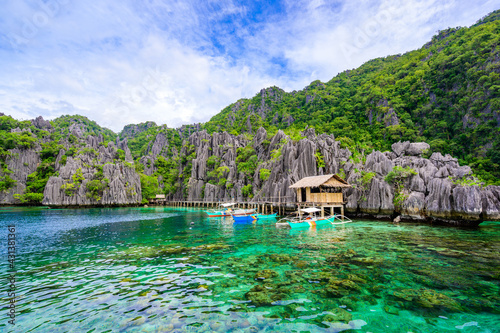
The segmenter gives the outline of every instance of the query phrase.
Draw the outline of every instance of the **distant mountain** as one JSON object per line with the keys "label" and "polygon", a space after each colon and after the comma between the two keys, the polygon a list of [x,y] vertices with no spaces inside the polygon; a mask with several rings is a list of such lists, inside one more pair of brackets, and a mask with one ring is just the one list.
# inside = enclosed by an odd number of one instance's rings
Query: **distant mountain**
{"label": "distant mountain", "polygon": [[328,82],[315,81],[301,91],[286,92],[276,87],[264,89],[252,99],[242,99],[224,109],[202,127],[211,133],[225,130],[237,134],[245,132],[254,133],[261,126],[274,133],[278,129],[287,129],[291,132],[302,130],[307,126],[314,127],[317,133],[333,134],[348,148],[389,150],[394,142],[407,140],[429,142],[432,151],[440,151],[457,157],[462,164],[468,164],[486,182],[500,184],[500,61],[500,11],[495,11],[469,28],[459,27],[442,30],[420,49],[403,54],[374,59],[353,70],[342,72]]}

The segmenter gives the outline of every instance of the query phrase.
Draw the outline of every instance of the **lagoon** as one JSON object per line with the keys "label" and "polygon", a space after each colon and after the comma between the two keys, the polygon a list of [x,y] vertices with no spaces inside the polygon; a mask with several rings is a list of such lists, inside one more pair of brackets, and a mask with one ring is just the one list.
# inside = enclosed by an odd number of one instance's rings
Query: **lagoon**
{"label": "lagoon", "polygon": [[[226,218],[208,218],[200,209],[164,208],[53,209],[4,207],[0,209],[1,252],[7,254],[8,225],[16,225],[16,326],[9,325],[7,316],[9,302],[6,278],[0,286],[2,296],[0,330],[18,332],[348,332],[500,332],[500,224],[488,221],[473,229],[467,229],[410,223],[393,224],[388,222],[360,220],[345,225],[297,231],[277,229],[272,222],[237,224]],[[0,262],[0,269],[3,277],[9,269],[6,254]]]}

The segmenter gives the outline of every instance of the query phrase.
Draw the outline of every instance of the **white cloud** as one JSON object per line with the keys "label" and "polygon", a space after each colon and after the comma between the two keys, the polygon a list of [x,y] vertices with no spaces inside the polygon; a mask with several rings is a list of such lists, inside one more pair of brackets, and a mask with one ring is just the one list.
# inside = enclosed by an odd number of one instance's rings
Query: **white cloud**
{"label": "white cloud", "polygon": [[[0,16],[0,69],[3,79],[0,83],[0,111],[24,119],[42,115],[50,119],[62,114],[82,114],[118,132],[126,124],[151,120],[174,127],[195,121],[206,121],[226,106],[242,97],[253,97],[261,88],[277,85],[287,90],[300,89],[315,79],[328,80],[341,71],[355,67],[370,59],[415,49],[426,43],[437,30],[459,25],[469,25],[495,8],[495,1],[483,1],[470,8],[466,0],[368,1],[284,1],[280,10],[270,10],[265,19],[253,19],[251,4],[241,5],[232,0],[203,2],[144,0],[145,2],[108,0],[92,3],[73,0],[48,0],[52,12],[38,2],[6,1]],[[25,34],[31,24],[37,28],[29,35]]]}

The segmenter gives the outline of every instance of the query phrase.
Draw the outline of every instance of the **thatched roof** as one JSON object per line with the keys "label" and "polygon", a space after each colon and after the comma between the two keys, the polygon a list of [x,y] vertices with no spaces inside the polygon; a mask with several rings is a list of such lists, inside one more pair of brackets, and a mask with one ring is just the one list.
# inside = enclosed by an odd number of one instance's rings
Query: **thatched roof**
{"label": "thatched roof", "polygon": [[288,188],[297,188],[318,187],[322,186],[325,187],[352,187],[347,182],[338,176],[334,174],[327,175],[315,176],[307,177],[303,178]]}

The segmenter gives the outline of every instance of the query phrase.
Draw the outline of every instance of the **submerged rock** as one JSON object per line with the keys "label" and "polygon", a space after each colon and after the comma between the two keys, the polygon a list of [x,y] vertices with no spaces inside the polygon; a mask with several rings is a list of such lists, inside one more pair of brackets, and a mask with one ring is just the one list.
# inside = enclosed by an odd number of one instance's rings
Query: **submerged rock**
{"label": "submerged rock", "polygon": [[404,290],[394,291],[393,294],[396,298],[402,299],[410,303],[414,306],[415,305],[426,308],[442,308],[446,309],[450,311],[459,312],[463,311],[463,310],[459,303],[451,298],[445,295],[429,289],[421,289],[417,290],[411,289],[402,289]]}
{"label": "submerged rock", "polygon": [[352,314],[345,310],[341,308],[334,308],[336,309],[328,310],[329,314],[325,315],[322,319],[323,321],[332,322],[343,322],[347,323],[352,320]]}
{"label": "submerged rock", "polygon": [[264,269],[256,273],[254,277],[255,279],[260,280],[270,279],[278,276],[278,273],[272,270],[268,269]]}
{"label": "submerged rock", "polygon": [[384,309],[385,312],[391,314],[395,315],[399,315],[399,309],[395,307],[389,305],[385,305],[383,309]]}
{"label": "submerged rock", "polygon": [[266,284],[264,285],[258,285],[253,287],[250,291],[245,294],[245,298],[251,301],[253,305],[258,306],[270,306],[273,302],[281,300],[287,298],[283,291],[270,284]]}

